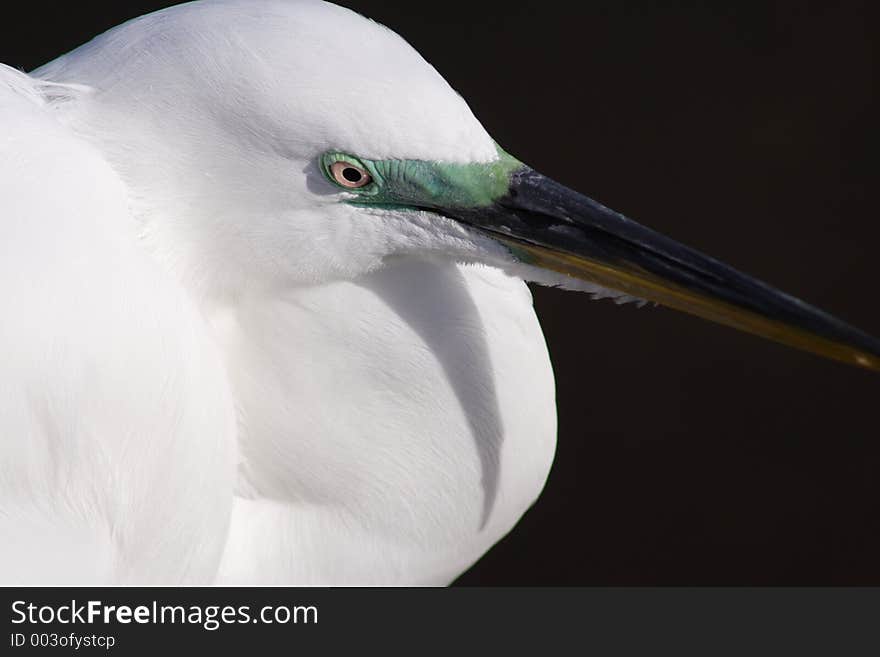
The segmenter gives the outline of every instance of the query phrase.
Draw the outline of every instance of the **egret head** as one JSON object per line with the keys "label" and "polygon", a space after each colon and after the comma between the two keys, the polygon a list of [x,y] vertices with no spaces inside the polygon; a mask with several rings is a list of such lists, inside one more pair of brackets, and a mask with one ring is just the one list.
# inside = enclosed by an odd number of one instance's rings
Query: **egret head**
{"label": "egret head", "polygon": [[496,265],[527,279],[650,300],[854,364],[880,369],[880,343],[831,317],[695,251],[670,240],[533,171],[495,143],[456,92],[413,48],[391,31],[348,10],[316,0],[204,0],[149,15],[115,29],[36,72],[49,80],[82,84],[91,88],[70,111],[70,123],[105,152],[130,188],[135,212],[149,241],[194,289],[221,296],[355,278],[401,257],[445,258]]}
{"label": "egret head", "polygon": [[485,250],[506,257],[506,249],[441,214],[390,204],[356,202],[375,195],[378,180],[357,187],[331,173],[330,154],[355,166],[342,170],[349,177],[362,164],[381,166],[388,181],[408,175],[410,162],[478,166],[498,161],[499,150],[466,104],[435,69],[396,33],[347,9],[315,0],[211,0],[181,5],[125,23],[36,72],[47,79],[85,85],[90,89],[70,115],[77,130],[99,145],[132,190],[136,212],[148,236],[199,288],[236,294],[256,287],[313,284],[355,277],[384,265],[388,258],[406,254],[477,257]]}

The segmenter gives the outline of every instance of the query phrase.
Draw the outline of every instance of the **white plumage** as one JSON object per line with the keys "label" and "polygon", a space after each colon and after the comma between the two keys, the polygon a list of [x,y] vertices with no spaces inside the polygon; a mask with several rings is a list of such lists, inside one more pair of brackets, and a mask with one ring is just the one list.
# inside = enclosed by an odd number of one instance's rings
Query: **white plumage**
{"label": "white plumage", "polygon": [[66,104],[67,89],[34,83],[20,74],[5,68],[0,88],[2,239],[0,243],[0,294],[6,303],[0,327],[3,366],[0,370],[0,577],[4,584],[176,582],[210,582],[223,547],[234,480],[234,411],[219,352],[209,337],[206,323],[184,291],[140,246],[125,187],[99,152],[60,124],[46,98]]}
{"label": "white plumage", "polygon": [[525,279],[624,301],[643,298],[857,366],[880,371],[880,341],[796,299],[639,224],[541,175],[498,147],[444,79],[395,33],[347,10],[317,0],[203,0],[170,8],[122,25],[28,75],[0,66],[0,295],[5,301],[0,341],[0,583],[445,584],[453,579],[510,530],[541,491],[553,458],[556,429],[553,375]]}
{"label": "white plumage", "polygon": [[435,213],[352,207],[315,168],[315,157],[330,148],[374,158],[406,158],[446,162],[486,162],[498,157],[494,144],[459,96],[404,41],[383,27],[331,4],[291,0],[213,0],[182,5],[130,22],[27,76],[7,68],[0,71],[0,193],[4,238],[0,243],[0,290],[7,308],[0,324],[0,534],[0,580],[4,583],[447,583],[510,529],[540,492],[552,460],[556,432],[552,371],[523,276],[558,283],[562,278],[520,265],[496,242]]}

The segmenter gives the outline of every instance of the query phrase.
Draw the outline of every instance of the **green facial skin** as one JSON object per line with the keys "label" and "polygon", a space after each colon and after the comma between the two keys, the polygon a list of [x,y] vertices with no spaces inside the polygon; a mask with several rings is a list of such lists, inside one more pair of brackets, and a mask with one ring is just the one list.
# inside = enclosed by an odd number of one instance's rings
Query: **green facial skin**
{"label": "green facial skin", "polygon": [[418,160],[368,160],[340,152],[328,152],[321,157],[321,169],[331,182],[335,182],[329,172],[331,165],[341,160],[363,168],[372,176],[372,182],[361,188],[345,189],[356,196],[346,201],[352,204],[366,206],[392,208],[425,209],[480,208],[490,206],[493,202],[507,194],[512,173],[525,166],[496,145],[499,157],[496,161],[484,163],[449,163]]}

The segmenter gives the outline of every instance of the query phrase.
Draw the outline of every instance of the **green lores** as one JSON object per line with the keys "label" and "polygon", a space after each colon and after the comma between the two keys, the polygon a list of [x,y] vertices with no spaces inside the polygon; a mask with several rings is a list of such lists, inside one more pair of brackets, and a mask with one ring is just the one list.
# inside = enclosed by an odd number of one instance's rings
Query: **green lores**
{"label": "green lores", "polygon": [[361,188],[346,190],[353,193],[355,197],[347,201],[353,204],[369,206],[429,209],[478,208],[490,206],[493,202],[507,194],[512,173],[525,166],[498,146],[498,157],[495,161],[483,163],[450,163],[420,160],[369,160],[338,152],[329,152],[322,156],[322,170],[331,182],[330,167],[337,162],[345,162],[361,167],[371,175],[373,181]]}

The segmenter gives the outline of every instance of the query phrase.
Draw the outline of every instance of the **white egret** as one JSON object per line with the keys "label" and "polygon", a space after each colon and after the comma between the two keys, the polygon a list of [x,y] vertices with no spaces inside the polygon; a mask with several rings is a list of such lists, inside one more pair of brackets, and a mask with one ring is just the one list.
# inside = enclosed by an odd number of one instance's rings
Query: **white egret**
{"label": "white egret", "polygon": [[539,494],[552,462],[555,442],[554,384],[548,356],[524,279],[623,299],[651,300],[852,364],[880,370],[880,344],[836,319],[641,226],[538,174],[500,148],[441,76],[395,33],[346,9],[313,0],[204,0],[163,10],[118,27],[28,75],[6,68],[0,71],[0,194],[5,232],[0,259],[0,292],[7,301],[0,332],[4,366],[0,373],[0,581],[7,583],[116,583],[441,584],[449,582],[508,532]]}

